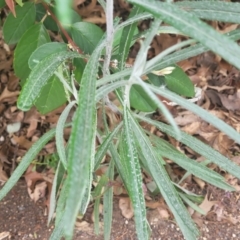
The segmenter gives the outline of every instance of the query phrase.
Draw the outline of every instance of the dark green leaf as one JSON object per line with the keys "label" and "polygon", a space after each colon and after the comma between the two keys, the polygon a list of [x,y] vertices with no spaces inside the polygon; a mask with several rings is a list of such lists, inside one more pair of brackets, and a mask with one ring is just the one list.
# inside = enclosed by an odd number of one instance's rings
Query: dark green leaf
{"label": "dark green leaf", "polygon": [[46,114],[66,103],[67,100],[65,90],[63,86],[63,85],[58,78],[54,75],[48,81],[46,85],[44,85],[41,91],[39,96],[34,104],[38,110],[41,114]]}
{"label": "dark green leaf", "polygon": [[167,88],[176,93],[183,96],[188,97],[192,97],[195,95],[194,86],[191,80],[190,79],[181,68],[176,65],[174,65],[175,69],[169,74],[167,74],[163,77],[165,77],[165,81]]}
{"label": "dark green leaf", "polygon": [[94,24],[86,22],[79,22],[72,25],[70,30],[74,41],[80,48],[86,54],[91,54],[94,50],[97,45],[101,39],[103,35],[103,30],[102,32],[101,28]]}
{"label": "dark green leaf", "polygon": [[6,4],[5,0],[0,0],[0,8],[3,8]]}
{"label": "dark green leaf", "polygon": [[[119,46],[119,52],[117,58],[119,65],[120,70],[124,68],[125,68],[125,63],[128,56],[129,50],[131,46],[132,40],[137,28],[137,22],[136,22],[132,24],[128,26],[127,26],[123,29],[121,38]],[[134,7],[131,11],[129,17],[130,18],[142,12],[142,10],[138,7]]]}
{"label": "dark green leaf", "polygon": [[[56,23],[49,14],[45,19],[43,23],[46,28],[52,31],[56,31],[56,33],[59,29]],[[36,21],[40,22],[42,20],[46,13],[46,10],[41,3],[37,4],[36,5]],[[53,11],[54,11],[54,9],[50,7],[50,10]]]}
{"label": "dark green leaf", "polygon": [[154,102],[147,94],[140,85],[134,85],[131,87],[130,94],[130,101],[131,107],[135,108],[137,110],[144,112],[152,112],[156,110],[157,106]]}
{"label": "dark green leaf", "polygon": [[48,33],[42,23],[41,23],[34,25],[27,30],[22,37],[17,45],[17,46],[14,53],[14,62],[13,62],[15,74],[21,79],[23,83],[24,83],[30,72],[30,67],[29,69],[28,62],[29,58],[34,50],[38,48],[40,46],[50,41],[50,37],[49,37]]}
{"label": "dark green leaf", "polygon": [[28,111],[31,108],[42,89],[43,87],[47,82],[50,77],[51,77],[62,62],[69,58],[77,58],[84,57],[76,52],[62,51],[57,53],[52,54],[46,58],[37,65],[35,67],[32,71],[23,87],[17,102],[18,108],[24,111]]}
{"label": "dark green leaf", "polygon": [[36,14],[35,6],[34,3],[25,3],[23,7],[17,6],[15,7],[17,17],[15,18],[11,12],[6,19],[3,27],[3,31],[4,39],[7,44],[14,44],[18,42],[27,29],[31,27],[34,23]]}

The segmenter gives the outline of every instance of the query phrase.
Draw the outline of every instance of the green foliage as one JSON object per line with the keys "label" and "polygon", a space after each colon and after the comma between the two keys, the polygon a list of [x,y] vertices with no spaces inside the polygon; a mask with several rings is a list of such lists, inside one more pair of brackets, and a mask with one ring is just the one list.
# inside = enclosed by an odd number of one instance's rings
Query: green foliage
{"label": "green foliage", "polygon": [[34,3],[25,3],[23,7],[17,6],[15,7],[17,18],[14,17],[12,13],[9,14],[4,23],[3,30],[3,32],[4,38],[7,44],[16,44],[21,38],[27,29],[28,30],[32,25],[33,27],[35,19],[36,13],[35,7]]}
{"label": "green foliage", "polygon": [[50,42],[50,38],[45,28],[42,23],[40,23],[32,26],[25,32],[17,45],[17,46],[14,53],[15,54],[14,61],[14,70],[15,74],[22,80],[23,84],[30,72],[31,72],[30,67],[28,64],[28,60],[31,55],[35,50],[36,49],[42,45],[48,42]]}
{"label": "green foliage", "polygon": [[[55,228],[50,239],[72,238],[75,220],[79,214],[84,214],[92,196],[94,200],[95,230],[98,234],[99,226],[99,204],[103,195],[104,223],[104,239],[110,239],[113,198],[113,190],[109,183],[114,180],[116,175],[120,176],[132,202],[138,239],[143,240],[149,239],[150,233],[146,215],[141,170],[144,169],[153,179],[150,187],[155,194],[159,192],[166,201],[186,239],[190,240],[198,238],[198,231],[182,201],[197,211],[204,213],[197,205],[201,202],[202,198],[186,191],[176,183],[172,182],[166,170],[164,158],[168,158],[186,170],[186,175],[192,174],[217,187],[229,191],[234,191],[233,187],[226,183],[223,177],[207,167],[207,164],[200,164],[181,153],[169,143],[145,131],[138,122],[143,121],[156,127],[161,131],[178,140],[207,159],[207,163],[212,162],[236,177],[240,177],[240,167],[221,154],[194,137],[179,130],[171,114],[160,99],[163,97],[193,112],[235,140],[240,144],[240,134],[224,122],[185,98],[195,98],[195,88],[189,78],[176,63],[210,50],[220,55],[227,61],[240,69],[240,47],[233,41],[240,40],[240,29],[221,35],[200,19],[225,21],[239,24],[239,4],[216,1],[192,2],[183,1],[175,3],[147,0],[131,0],[133,8],[128,19],[121,22],[117,17],[114,22],[109,20],[112,1],[108,0],[105,7],[105,1],[99,1],[106,9],[108,31],[106,33],[98,26],[92,23],[83,22],[69,6],[69,1],[57,1],[55,6],[48,6],[49,1],[40,2],[36,5],[32,2],[25,1],[22,7],[16,6],[16,19],[10,12],[4,23],[3,30],[4,38],[7,44],[17,44],[14,53],[14,72],[21,79],[22,89],[17,103],[19,110],[28,111],[34,106],[44,115],[69,101],[58,121],[56,128],[49,131],[38,140],[28,151],[8,181],[0,191],[0,200],[8,193],[47,142],[55,136],[58,159],[50,200],[49,222],[51,221],[56,210]],[[166,33],[183,34],[190,39],[169,47],[151,60],[147,60],[148,50],[154,35]],[[111,112],[120,114],[123,118],[113,130],[109,131],[105,112],[103,115],[104,129],[97,129],[97,109],[99,105],[107,105]],[[96,188],[92,190],[93,173],[102,166],[102,160],[107,153],[111,158],[110,162],[105,162],[109,170],[98,179]],[[133,66],[126,68],[126,61],[131,47],[138,39],[140,43],[140,49]],[[170,125],[155,121],[141,112],[155,112],[158,108],[168,121]],[[137,24],[144,19],[152,19],[150,28],[142,33],[138,33]],[[64,42],[57,42],[50,38],[48,30],[61,32]],[[65,126],[72,126],[71,134],[67,144],[64,144],[63,134]],[[115,106],[106,96],[113,91],[118,98],[120,106]],[[72,123],[65,125],[71,109],[76,109]],[[58,12],[60,17],[46,15],[48,7],[52,13]],[[171,26],[161,26],[163,21]],[[0,0],[0,6],[5,6],[4,2]],[[106,56],[110,49],[112,56]],[[96,136],[100,145],[96,145]],[[207,15],[207,10],[212,13]]]}

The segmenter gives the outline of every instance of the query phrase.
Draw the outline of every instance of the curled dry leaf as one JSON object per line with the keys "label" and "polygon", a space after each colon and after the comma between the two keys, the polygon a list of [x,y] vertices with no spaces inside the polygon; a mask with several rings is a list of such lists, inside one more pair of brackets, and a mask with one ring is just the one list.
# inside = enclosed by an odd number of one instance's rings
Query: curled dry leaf
{"label": "curled dry leaf", "polygon": [[120,198],[119,201],[119,207],[123,216],[128,219],[131,219],[132,218],[134,214],[132,205],[130,199],[131,198]]}
{"label": "curled dry leaf", "polygon": [[35,202],[36,202],[40,199],[46,196],[47,188],[47,184],[44,180],[44,182],[39,183],[35,185],[35,187],[33,191],[29,188],[28,187],[28,192],[31,199]]}
{"label": "curled dry leaf", "polygon": [[27,139],[26,138],[25,136],[21,136],[19,137],[15,135],[13,135],[12,140],[11,140],[14,145],[16,145],[16,144],[21,148],[25,149],[29,149],[32,146],[33,142],[32,142]]}
{"label": "curled dry leaf", "polygon": [[199,206],[206,214],[210,211],[213,206],[219,202],[217,201],[209,201],[208,196],[208,195],[207,193],[203,201]]}
{"label": "curled dry leaf", "polygon": [[16,99],[19,93],[19,91],[15,91],[13,92],[9,91],[7,87],[6,86],[0,96],[0,102],[6,102],[11,103],[16,102]]}
{"label": "curled dry leaf", "polygon": [[222,104],[227,110],[232,111],[240,110],[240,92],[239,90],[233,95],[228,95],[228,96],[225,94],[218,94],[221,100]]}
{"label": "curled dry leaf", "polygon": [[0,183],[5,183],[8,179],[6,172],[3,170],[3,165],[0,160]]}

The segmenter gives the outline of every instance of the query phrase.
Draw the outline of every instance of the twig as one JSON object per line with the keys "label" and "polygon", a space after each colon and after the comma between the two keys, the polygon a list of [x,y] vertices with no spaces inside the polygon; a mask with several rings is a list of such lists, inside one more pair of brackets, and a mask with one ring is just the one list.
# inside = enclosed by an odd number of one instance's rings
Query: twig
{"label": "twig", "polygon": [[46,3],[42,2],[43,7],[45,8],[47,12],[52,18],[56,23],[60,29],[63,34],[66,38],[68,42],[74,50],[81,54],[83,54],[83,52],[76,44],[71,38],[67,32],[62,26],[62,25],[54,14],[50,9],[48,5]]}

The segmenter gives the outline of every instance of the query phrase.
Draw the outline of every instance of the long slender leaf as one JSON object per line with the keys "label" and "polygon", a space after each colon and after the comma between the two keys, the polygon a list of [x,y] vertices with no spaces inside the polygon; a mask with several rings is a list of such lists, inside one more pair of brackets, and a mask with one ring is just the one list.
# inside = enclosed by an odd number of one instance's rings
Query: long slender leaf
{"label": "long slender leaf", "polygon": [[95,200],[94,207],[94,212],[93,210],[94,218],[94,230],[95,234],[99,235],[99,208],[100,204],[101,196],[102,189],[106,186],[108,179],[106,175],[103,175],[100,179],[97,186],[96,187],[93,192],[92,195]]}
{"label": "long slender leaf", "polygon": [[[126,26],[123,30],[120,42],[119,49],[119,54],[117,58],[117,59],[119,63],[119,69],[121,70],[125,68],[125,63],[128,55],[132,40],[135,30],[137,27],[137,22],[135,22],[130,25]],[[134,7],[131,12],[129,18],[131,18],[137,15],[143,11],[138,8],[139,7]]]}
{"label": "long slender leaf", "polygon": [[63,134],[64,136],[64,126],[67,119],[69,113],[71,109],[76,103],[76,101],[71,101],[61,114],[57,123],[56,130],[56,146],[57,150],[60,160],[62,163],[65,169],[67,169],[67,160],[65,150]]}
{"label": "long slender leaf", "polygon": [[103,42],[96,48],[86,66],[82,77],[78,103],[79,105],[76,111],[73,123],[72,131],[69,142],[69,160],[67,182],[68,180],[68,196],[64,216],[65,225],[64,230],[66,236],[71,237],[73,232],[74,224],[83,200],[87,200],[84,204],[87,204],[90,196],[90,192],[88,192],[88,198],[85,199],[86,193],[85,189],[91,190],[92,177],[92,173],[94,165],[95,138],[96,126],[96,107],[95,103],[96,81],[98,69],[98,60],[101,52],[104,46]]}
{"label": "long slender leaf", "polygon": [[140,167],[139,162],[137,155],[133,134],[130,123],[129,110],[124,106],[124,128],[120,146],[121,161],[123,168],[124,174],[126,178],[126,187],[132,203],[133,204],[135,224],[136,224],[136,229],[137,235],[139,240],[145,240],[149,238],[148,229],[146,215],[145,204],[142,187],[142,183]]}
{"label": "long slender leaf", "polygon": [[106,153],[108,149],[110,144],[111,144],[113,138],[118,132],[122,126],[122,123],[120,123],[112,132],[108,134],[101,145],[99,147],[95,155],[95,162],[94,166],[95,164],[94,170],[98,170],[96,169],[98,168],[101,161]]}
{"label": "long slender leaf", "polygon": [[[112,221],[113,205],[113,188],[111,187],[109,187],[104,194],[103,199],[103,207],[104,231],[104,240],[110,240],[111,234]],[[110,182],[114,180],[114,162],[115,161],[111,160],[107,173],[108,178]]]}
{"label": "long slender leaf", "polygon": [[[223,57],[227,61],[235,66],[240,69],[240,61],[239,57],[240,53],[240,47],[235,43],[219,33],[205,23],[199,20],[196,16],[192,14],[182,10],[175,5],[170,3],[162,2],[158,2],[151,0],[131,0],[130,2],[135,4],[146,10],[151,13],[155,16],[161,19],[187,35],[198,41],[209,48],[209,49]],[[228,48],[224,47],[228,45]]]}
{"label": "long slender leaf", "polygon": [[[216,164],[231,174],[239,178],[240,174],[240,167],[229,159],[224,156],[209,146],[205,144],[196,138],[182,131],[181,132],[181,142],[183,143],[198,153]],[[160,131],[164,132],[170,136],[177,138],[177,136],[175,132],[172,127],[166,124],[156,121],[153,120],[143,116],[137,115],[135,115],[137,118],[150,124],[157,127]]]}
{"label": "long slender leaf", "polygon": [[17,182],[26,170],[33,160],[45,145],[45,144],[53,138],[55,133],[56,129],[52,129],[46,133],[35,143],[32,146],[28,151],[24,157],[22,159],[20,163],[11,176],[0,191],[0,200],[3,199],[6,195],[13,187]]}
{"label": "long slender leaf", "polygon": [[185,202],[193,209],[201,214],[206,215],[206,213],[199,207],[184,195],[185,194],[179,193],[180,196],[183,200]]}
{"label": "long slender leaf", "polygon": [[[152,62],[156,60],[149,60],[146,64],[146,66],[144,74],[150,73],[152,71],[157,69],[158,70],[165,68],[173,64],[181,61],[198,55],[209,50],[209,49],[201,44],[196,44],[196,45],[182,49],[169,55],[164,57],[161,61],[161,62],[154,64]],[[131,69],[125,69],[125,70],[113,74],[109,76],[107,76],[97,81],[97,86],[101,86],[107,83],[112,82],[131,75]],[[228,38],[235,41],[240,39],[240,29],[238,29],[231,32],[225,34]]]}
{"label": "long slender leaf", "polygon": [[130,117],[129,118],[131,122],[131,128],[133,129],[135,137],[141,149],[142,154],[145,158],[144,165],[148,168],[154,179],[164,198],[174,215],[174,216],[186,239],[191,240],[196,238],[198,234],[198,231],[190,216],[178,195],[178,194],[171,181],[164,167],[161,163],[162,160],[159,160],[160,156],[157,157],[155,152],[151,144],[151,143],[134,118],[129,113]]}
{"label": "long slender leaf", "polygon": [[170,159],[175,162],[180,166],[194,175],[213,185],[223,189],[227,191],[234,191],[235,189],[225,182],[225,178],[220,175],[212,170],[197,162],[188,158],[186,155],[181,153],[166,141],[162,139],[152,135],[151,138],[158,149],[162,156],[167,158]]}
{"label": "long slender leaf", "polygon": [[57,169],[56,169],[54,177],[52,186],[50,196],[50,205],[48,215],[48,225],[53,217],[54,211],[55,211],[56,201],[57,186],[57,182],[59,170],[61,163],[59,160],[58,164]]}
{"label": "long slender leaf", "polygon": [[180,2],[176,2],[176,5],[182,9],[186,11],[188,11],[196,15],[197,17],[209,20],[221,21],[222,22],[240,23],[240,4],[238,3],[219,1],[182,1]]}
{"label": "long slender leaf", "polygon": [[52,76],[59,65],[67,59],[70,58],[80,58],[84,57],[76,52],[60,51],[62,52],[55,53],[42,60],[39,64],[37,64],[31,72],[27,80],[26,81],[18,99],[17,105],[19,109],[23,111],[27,111],[31,108],[34,103],[35,100],[38,96],[42,88],[47,82],[48,79]]}
{"label": "long slender leaf", "polygon": [[201,117],[204,120],[210,123],[217,128],[223,132],[231,138],[237,142],[240,143],[240,134],[230,126],[223,121],[221,120],[217,117],[207,112],[207,111],[195,104],[190,102],[176,94],[164,88],[159,88],[149,84],[149,88],[154,92],[172,101],[177,103],[183,107],[187,109]]}

